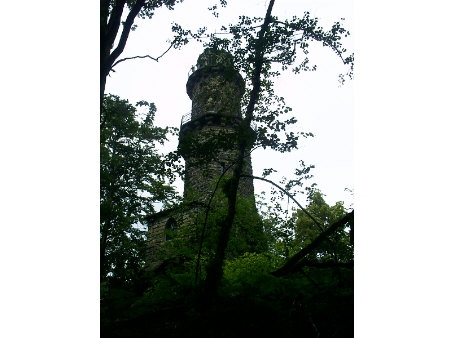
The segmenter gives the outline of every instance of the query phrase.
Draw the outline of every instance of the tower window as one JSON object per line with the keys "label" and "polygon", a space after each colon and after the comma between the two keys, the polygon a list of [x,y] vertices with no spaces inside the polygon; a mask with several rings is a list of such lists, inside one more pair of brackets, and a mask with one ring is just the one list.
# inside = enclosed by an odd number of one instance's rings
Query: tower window
{"label": "tower window", "polygon": [[165,241],[169,241],[169,240],[173,239],[173,233],[171,237],[171,233],[173,232],[176,232],[177,230],[177,224],[176,220],[172,217],[170,217],[166,224],[165,228],[166,232],[165,237]]}

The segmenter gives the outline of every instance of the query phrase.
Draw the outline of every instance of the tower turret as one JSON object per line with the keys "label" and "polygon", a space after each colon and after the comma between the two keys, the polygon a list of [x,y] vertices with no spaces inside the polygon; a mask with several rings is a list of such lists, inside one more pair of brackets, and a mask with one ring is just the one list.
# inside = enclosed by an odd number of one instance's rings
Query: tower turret
{"label": "tower turret", "polygon": [[[243,78],[234,67],[232,55],[225,51],[208,48],[198,58],[196,66],[192,68],[186,85],[187,93],[192,101],[192,112],[182,117],[179,139],[179,149],[186,162],[184,197],[205,201],[213,190],[218,178],[228,169],[227,174],[231,174],[233,164],[236,159],[238,147],[238,129],[242,125],[241,100],[245,90],[245,84]],[[242,178],[237,192],[243,197],[254,199],[253,181],[249,178]],[[248,155],[244,168],[244,174],[252,175],[251,159]]]}
{"label": "tower turret", "polygon": [[[198,229],[197,216],[204,214],[205,207],[220,177],[231,174],[238,155],[238,140],[243,134],[256,135],[252,129],[242,134],[241,99],[245,90],[244,79],[234,67],[232,55],[224,51],[213,49],[206,49],[198,58],[196,66],[192,68],[186,86],[187,93],[192,101],[192,110],[182,118],[179,136],[179,150],[185,161],[184,203],[178,208],[165,210],[148,217],[149,226],[148,235],[148,265],[151,270],[162,262],[158,253],[166,254],[163,244],[172,238],[169,230],[174,231],[190,225],[194,239],[195,229]],[[249,251],[257,251],[265,245],[262,223],[257,213],[254,196],[253,179],[243,176],[239,181],[238,192],[239,198],[233,230],[230,241],[234,242],[229,255],[236,256]],[[245,160],[243,174],[252,175],[251,157],[249,153]],[[223,205],[219,197],[216,201],[218,205]]]}
{"label": "tower turret", "polygon": [[192,101],[192,107],[191,118],[195,119],[205,114],[212,113],[240,117],[240,102],[245,89],[244,80],[237,70],[234,68],[232,55],[224,51],[210,49],[206,49],[198,58],[196,66],[192,68],[188,81],[186,85],[187,93]]}

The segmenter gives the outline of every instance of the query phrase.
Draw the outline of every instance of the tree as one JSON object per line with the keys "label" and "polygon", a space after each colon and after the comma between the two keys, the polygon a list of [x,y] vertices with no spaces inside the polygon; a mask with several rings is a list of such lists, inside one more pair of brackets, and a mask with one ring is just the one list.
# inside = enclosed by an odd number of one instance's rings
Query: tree
{"label": "tree", "polygon": [[154,148],[159,144],[164,144],[168,133],[173,133],[174,129],[157,127],[153,125],[153,120],[156,109],[155,105],[142,101],[137,103],[137,107],[147,107],[148,111],[144,114],[139,114],[134,106],[116,96],[110,95],[105,97],[104,108],[101,112],[100,167],[100,230],[101,279],[105,280],[108,276],[117,281],[126,282],[143,266],[146,246],[145,239],[145,230],[142,226],[144,215],[155,212],[154,203],[161,202],[168,204],[176,198],[175,191],[167,184],[173,181],[174,176],[167,166],[164,157]]}
{"label": "tree", "polygon": [[[264,213],[265,228],[270,242],[270,252],[278,267],[303,250],[308,250],[307,255],[303,256],[305,265],[328,263],[349,265],[353,264],[352,220],[341,222],[345,219],[350,217],[342,202],[337,202],[332,206],[327,204],[321,191],[316,188],[316,184],[312,184],[312,187],[306,187],[308,204],[305,208],[301,207],[296,209],[291,217],[288,217],[288,210],[284,210],[280,203],[281,197],[273,189],[272,194],[276,197],[272,197],[273,206],[266,203]],[[324,235],[329,232],[319,245],[315,245],[313,250],[308,249],[317,239]],[[331,231],[328,230],[337,223],[341,224]],[[287,192],[283,188],[283,193]]]}
{"label": "tree", "polygon": [[[106,81],[107,77],[112,69],[114,64],[122,53],[127,42],[130,32],[136,28],[134,24],[136,17],[141,18],[151,18],[154,14],[154,10],[164,5],[172,10],[175,4],[184,0],[100,0],[100,100],[102,101],[104,96]],[[121,23],[124,23],[117,46],[113,49],[114,44],[118,36]],[[127,7],[129,11],[124,22],[122,22],[122,18],[125,7]]]}
{"label": "tree", "polygon": [[[308,51],[308,40],[317,41],[330,48],[340,57],[344,64],[348,64],[350,68],[348,74],[351,78],[353,66],[353,55],[344,57],[345,50],[339,40],[348,33],[339,22],[335,23],[330,31],[324,31],[318,24],[318,20],[311,18],[307,12],[302,19],[295,17],[290,20],[281,21],[271,15],[275,0],[271,0],[268,6],[265,18],[249,18],[241,15],[239,24],[223,27],[223,33],[231,34],[232,38],[221,38],[214,34],[209,35],[210,39],[204,46],[212,48],[223,49],[233,54],[235,58],[235,65],[245,74],[245,80],[248,85],[243,102],[244,119],[239,130],[239,149],[231,175],[227,180],[225,195],[227,200],[227,212],[220,225],[220,232],[215,256],[209,266],[206,281],[206,287],[208,298],[214,297],[221,279],[225,254],[236,210],[236,199],[238,186],[242,173],[245,155],[254,147],[270,148],[283,152],[296,148],[299,135],[292,132],[286,132],[286,125],[292,124],[297,121],[294,117],[284,121],[280,120],[280,116],[290,112],[290,108],[286,106],[283,98],[275,95],[273,88],[273,77],[278,76],[282,70],[290,68],[295,72],[306,70],[314,70],[315,66],[309,67],[307,57],[296,66],[295,63],[298,50],[302,50],[306,55]],[[256,142],[249,136],[250,125],[255,121],[259,123]],[[274,68],[274,64],[279,64],[281,69]],[[308,133],[301,133],[305,137],[312,136]],[[284,139],[278,136],[284,131]]]}
{"label": "tree", "polygon": [[[353,249],[350,239],[350,226],[339,228],[330,238],[330,240],[324,242],[320,248],[316,252],[316,256],[311,260],[319,262],[323,262],[336,259],[339,262],[348,262],[353,260]],[[338,202],[332,206],[328,205],[324,199],[324,195],[318,190],[313,188],[308,193],[308,204],[306,208],[307,212],[322,224],[325,229],[345,216],[347,212],[342,202]],[[313,221],[302,210],[298,210],[293,216],[294,222],[294,239],[292,243],[294,251],[298,251],[304,248],[320,235],[321,231]]]}

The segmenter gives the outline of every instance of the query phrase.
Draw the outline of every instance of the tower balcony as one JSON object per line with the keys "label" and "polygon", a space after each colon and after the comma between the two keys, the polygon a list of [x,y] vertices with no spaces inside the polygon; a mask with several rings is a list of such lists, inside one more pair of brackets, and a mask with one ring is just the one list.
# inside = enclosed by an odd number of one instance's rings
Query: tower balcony
{"label": "tower balcony", "polygon": [[[192,110],[182,116],[180,126],[180,131],[186,128],[188,124],[197,125],[211,125],[222,126],[229,125],[234,127],[243,120],[242,117],[236,116],[231,116],[218,113],[212,110],[210,110],[198,117],[192,118]],[[251,129],[255,132],[257,131],[257,125],[253,120],[250,125]]]}

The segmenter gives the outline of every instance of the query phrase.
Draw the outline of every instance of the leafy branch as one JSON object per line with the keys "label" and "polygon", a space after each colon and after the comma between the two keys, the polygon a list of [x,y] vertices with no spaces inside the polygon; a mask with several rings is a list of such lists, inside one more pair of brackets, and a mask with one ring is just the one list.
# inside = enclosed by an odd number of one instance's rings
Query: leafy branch
{"label": "leafy branch", "polygon": [[302,211],[316,224],[319,229],[323,232],[324,230],[321,224],[304,208],[301,205],[294,197],[294,196],[280,186],[274,182],[268,179],[261,177],[260,177],[249,175],[242,174],[241,177],[249,177],[249,178],[261,180],[269,183],[273,185],[279,189],[293,200]]}
{"label": "leafy branch", "polygon": [[353,222],[354,218],[354,211],[352,211],[346,215],[338,221],[332,224],[311,243],[289,259],[283,266],[272,273],[272,275],[277,276],[282,276],[296,271],[306,263],[301,261],[304,258],[314,250],[335,231],[349,222]]}

